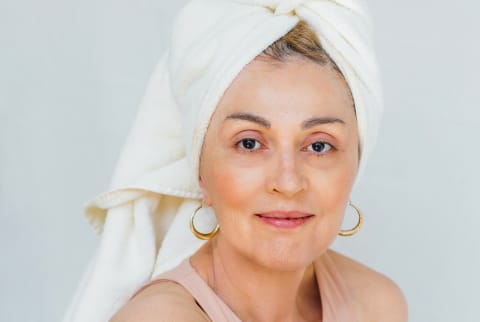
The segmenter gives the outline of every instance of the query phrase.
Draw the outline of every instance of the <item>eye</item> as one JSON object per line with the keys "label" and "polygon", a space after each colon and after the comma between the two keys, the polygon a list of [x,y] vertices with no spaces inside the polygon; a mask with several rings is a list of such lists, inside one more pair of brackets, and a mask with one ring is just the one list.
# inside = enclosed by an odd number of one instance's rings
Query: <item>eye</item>
{"label": "eye", "polygon": [[328,144],[330,143],[320,141],[316,141],[308,146],[307,150],[316,154],[324,154],[331,150],[332,149],[332,145]]}
{"label": "eye", "polygon": [[241,140],[235,145],[238,147],[243,150],[254,151],[260,148],[261,146],[260,142],[257,140],[250,138],[246,138]]}

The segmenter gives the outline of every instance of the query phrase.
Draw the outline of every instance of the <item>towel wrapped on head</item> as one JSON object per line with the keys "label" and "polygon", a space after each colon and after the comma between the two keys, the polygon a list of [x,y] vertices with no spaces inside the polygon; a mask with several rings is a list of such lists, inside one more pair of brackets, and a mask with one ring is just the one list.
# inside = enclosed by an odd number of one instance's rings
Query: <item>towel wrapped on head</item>
{"label": "towel wrapped on head", "polygon": [[338,67],[348,84],[354,100],[359,132],[361,155],[359,173],[363,172],[366,160],[374,144],[382,112],[381,86],[371,36],[371,22],[363,0],[192,0],[182,9],[175,23],[170,45],[154,72],[130,134],[116,168],[110,191],[95,198],[87,204],[86,213],[92,225],[99,231],[103,231],[100,246],[84,276],[76,295],[68,310],[64,321],[105,322],[121,307],[141,284],[178,264],[197,250],[203,242],[195,238],[189,230],[189,219],[201,199],[201,191],[198,184],[199,159],[205,133],[216,106],[225,91],[242,69],[269,46],[287,33],[301,21],[305,21],[315,32],[325,50]]}

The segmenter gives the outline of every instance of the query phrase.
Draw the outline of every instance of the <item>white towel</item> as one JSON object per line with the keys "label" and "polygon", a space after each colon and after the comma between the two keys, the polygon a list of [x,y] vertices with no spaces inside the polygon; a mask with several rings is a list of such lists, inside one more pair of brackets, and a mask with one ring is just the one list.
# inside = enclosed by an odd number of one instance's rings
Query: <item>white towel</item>
{"label": "white towel", "polygon": [[360,173],[364,168],[365,162],[374,144],[382,110],[381,86],[372,43],[370,19],[364,3],[358,0],[193,0],[184,7],[176,20],[169,49],[161,59],[153,75],[133,127],[118,163],[110,190],[87,203],[86,213],[92,225],[103,233],[98,251],[89,266],[65,317],[64,322],[105,322],[121,307],[141,284],[178,264],[202,245],[189,230],[189,218],[199,203],[201,192],[197,181],[200,150],[208,123],[218,101],[241,69],[271,44],[292,29],[300,20],[304,20],[314,29],[326,51],[339,67],[350,87],[355,102],[361,149]]}

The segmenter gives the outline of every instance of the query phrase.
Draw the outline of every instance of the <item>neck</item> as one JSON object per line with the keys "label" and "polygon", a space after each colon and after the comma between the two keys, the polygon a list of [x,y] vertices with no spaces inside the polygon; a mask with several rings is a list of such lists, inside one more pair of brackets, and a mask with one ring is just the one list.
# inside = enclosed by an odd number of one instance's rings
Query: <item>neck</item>
{"label": "neck", "polygon": [[[235,313],[244,321],[297,321],[314,320],[319,321],[319,296],[314,274],[313,265],[290,271],[277,270],[257,264],[225,247],[215,240],[206,245],[200,272],[210,286]],[[312,307],[317,309],[312,311]]]}

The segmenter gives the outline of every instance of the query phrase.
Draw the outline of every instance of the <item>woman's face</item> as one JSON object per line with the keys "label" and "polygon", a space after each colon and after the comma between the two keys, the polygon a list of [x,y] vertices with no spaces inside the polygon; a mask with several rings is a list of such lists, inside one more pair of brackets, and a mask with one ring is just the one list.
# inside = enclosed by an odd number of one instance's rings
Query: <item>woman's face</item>
{"label": "woman's face", "polygon": [[257,58],[244,68],[225,93],[217,107],[206,134],[200,165],[200,181],[206,204],[214,208],[220,228],[217,240],[221,247],[264,266],[287,270],[297,269],[306,266],[327,249],[338,233],[358,167],[358,139],[356,119],[353,104],[346,84],[339,74],[330,68],[299,58],[280,63]]}

